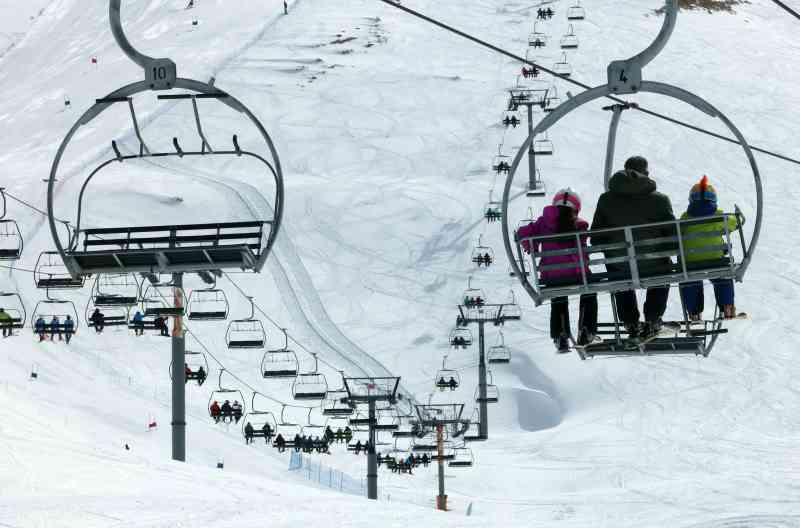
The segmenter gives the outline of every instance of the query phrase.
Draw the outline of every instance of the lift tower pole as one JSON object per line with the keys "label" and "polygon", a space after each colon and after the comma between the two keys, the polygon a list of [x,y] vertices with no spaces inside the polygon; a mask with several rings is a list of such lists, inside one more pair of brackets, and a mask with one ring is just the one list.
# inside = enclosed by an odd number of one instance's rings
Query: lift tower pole
{"label": "lift tower pole", "polygon": [[479,440],[488,440],[488,416],[487,369],[485,353],[485,323],[490,322],[496,326],[504,325],[508,321],[514,321],[522,319],[519,312],[510,308],[516,308],[516,304],[495,304],[465,305],[461,304],[458,308],[457,326],[465,327],[470,324],[477,324],[479,345],[478,394],[477,402],[480,410],[479,435]]}
{"label": "lift tower pole", "polygon": [[376,405],[379,401],[387,402],[392,405],[397,404],[397,393],[400,377],[368,377],[352,378],[344,377],[345,388],[348,394],[347,398],[341,401],[354,405],[363,404],[368,404],[368,419],[362,419],[356,418],[348,420],[350,425],[358,426],[369,425],[369,440],[367,448],[368,465],[367,472],[367,485],[368,499],[377,500],[378,496],[378,468],[376,447],[378,424]]}
{"label": "lift tower pole", "polygon": [[445,428],[449,426],[453,437],[458,437],[464,434],[471,423],[461,419],[464,404],[438,404],[416,405],[416,410],[421,427],[435,430],[437,441],[437,455],[431,458],[438,463],[438,494],[436,498],[436,510],[447,511],[447,496],[445,488],[445,461],[453,459],[453,454],[447,455],[444,450]]}
{"label": "lift tower pole", "polygon": [[[185,385],[185,339],[182,316],[176,314],[172,331],[172,409],[172,459],[178,461],[185,462],[186,454]],[[183,308],[183,297],[182,293],[183,279],[183,274],[179,272],[172,275],[172,282],[174,290],[174,307]]]}
{"label": "lift tower pole", "polygon": [[[536,168],[534,144],[531,140],[528,149],[529,188],[528,186],[527,196],[531,197],[536,196],[543,196],[545,192],[543,183],[539,177]],[[517,103],[527,108],[527,119],[528,133],[529,137],[533,136],[534,129],[533,114],[533,105],[541,106],[541,103],[536,103],[532,101],[525,101]]]}

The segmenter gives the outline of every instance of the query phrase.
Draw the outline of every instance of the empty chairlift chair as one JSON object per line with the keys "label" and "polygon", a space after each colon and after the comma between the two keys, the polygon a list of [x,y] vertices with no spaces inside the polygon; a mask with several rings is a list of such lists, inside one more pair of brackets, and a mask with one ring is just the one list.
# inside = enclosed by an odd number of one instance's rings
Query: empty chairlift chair
{"label": "empty chairlift chair", "polygon": [[170,283],[161,283],[153,284],[151,283],[145,288],[140,302],[142,313],[147,317],[181,317],[185,315],[185,308],[186,302],[184,290]]}
{"label": "empty chairlift chair", "polygon": [[575,21],[584,20],[586,17],[585,8],[581,6],[580,1],[581,0],[577,0],[575,4],[571,6],[567,9],[567,19],[571,21]]}
{"label": "empty chairlift chair", "polygon": [[[51,167],[48,183],[48,213],[52,236],[57,250],[73,277],[116,272],[147,272],[180,273],[230,269],[258,272],[263,268],[279,230],[284,204],[282,168],[272,140],[264,127],[246,105],[213,83],[178,77],[176,64],[168,58],[153,59],[137,51],[125,36],[120,17],[120,0],[111,0],[111,22],[115,38],[126,55],[143,70],[140,79],[126,84],[100,99],[79,118],[61,142]],[[216,177],[227,178],[247,173],[249,193],[257,193],[259,189],[269,189],[270,196],[248,197],[248,204],[255,198],[267,205],[256,212],[243,204],[213,204],[208,201],[217,198],[212,191],[205,193],[203,200],[188,200],[180,205],[181,212],[172,215],[152,201],[155,211],[123,211],[111,217],[103,209],[92,210],[90,206],[100,207],[103,200],[92,201],[87,198],[113,186],[116,193],[125,193],[130,181],[139,181],[135,176],[144,173],[169,186],[169,180],[193,173],[194,165],[202,166]],[[55,231],[55,211],[59,210],[55,190],[56,183],[68,184],[59,171],[72,140],[86,130],[105,131],[110,123],[119,124],[119,116],[128,113],[135,136],[131,151],[111,140],[111,154],[94,169],[67,189],[59,191],[58,196],[78,196],[75,219],[75,235],[65,241]],[[144,138],[134,107],[143,99],[150,99],[163,109],[166,105],[189,126],[179,129],[187,136],[183,146],[179,137],[172,137],[171,148],[163,140],[159,147],[148,147],[148,139],[155,146],[158,138]],[[242,145],[237,134],[226,141],[211,127],[219,123],[241,130]],[[114,217],[145,219],[139,225],[126,225]],[[214,117],[208,123],[202,120],[206,108]],[[111,172],[120,181],[106,183]],[[180,166],[177,170],[164,170],[163,165]],[[88,222],[98,227],[85,227]]]}
{"label": "empty chairlift chair", "polygon": [[561,98],[559,97],[557,88],[554,83],[548,90],[543,107],[543,111],[546,113],[550,113],[557,107],[561,104]]}
{"label": "empty chairlift chair", "polygon": [[561,39],[560,44],[561,49],[568,50],[577,49],[579,46],[579,40],[577,36],[574,32],[573,24],[570,24],[567,33],[563,35]]}
{"label": "empty chairlift chair", "polygon": [[466,447],[455,447],[453,450],[454,458],[448,462],[448,467],[459,468],[463,468],[472,467],[474,464],[474,456],[472,450]]}
{"label": "empty chairlift chair", "polygon": [[554,146],[552,141],[548,137],[546,133],[541,137],[533,141],[533,151],[536,156],[552,156],[554,153]]}
{"label": "empty chairlift chair", "polygon": [[92,286],[92,303],[97,307],[130,307],[135,306],[138,302],[141,290],[141,286],[135,274],[129,273],[113,273],[111,274],[103,274],[97,275]]}
{"label": "empty chairlift chair", "polygon": [[285,340],[285,344],[283,348],[266,351],[262,359],[261,370],[263,378],[268,379],[278,379],[297,378],[299,371],[299,364],[297,356],[295,352],[288,348],[288,334],[286,329],[282,329]]}
{"label": "empty chairlift chair", "polygon": [[317,371],[318,364],[316,354],[312,354],[314,361],[314,369],[310,372],[298,374],[292,386],[292,393],[295,400],[307,401],[308,400],[323,400],[327,393],[328,388],[325,376]]}
{"label": "empty chairlift chair", "polygon": [[6,196],[3,188],[0,187],[0,227],[0,261],[11,261],[19,259],[23,250],[24,242],[22,235],[17,222],[10,218],[6,218],[7,208]]}
{"label": "empty chairlift chair", "polygon": [[553,71],[558,75],[562,77],[570,77],[573,72],[573,69],[571,65],[568,61],[566,51],[562,55],[560,60],[555,62],[553,66]]}
{"label": "empty chairlift chair", "polygon": [[253,299],[249,296],[250,308],[250,314],[248,318],[232,320],[229,324],[226,333],[226,342],[229,349],[263,349],[266,344],[266,332],[262,322],[254,317],[254,304]]}
{"label": "empty chairlift chair", "polygon": [[54,290],[67,289],[79,289],[83,287],[84,283],[84,278],[73,278],[61,259],[61,257],[57,251],[45,251],[40,254],[37,260],[34,270],[34,279],[37,288]]}
{"label": "empty chairlift chair", "polygon": [[223,320],[227,319],[229,310],[229,302],[224,291],[214,287],[199,290],[193,290],[190,294],[188,300],[187,314],[189,320],[198,321],[204,321]]}
{"label": "empty chairlift chair", "polygon": [[504,336],[501,331],[498,336],[498,340],[496,344],[490,347],[487,354],[487,361],[491,364],[506,364],[510,363],[511,357],[510,351],[504,340]]}

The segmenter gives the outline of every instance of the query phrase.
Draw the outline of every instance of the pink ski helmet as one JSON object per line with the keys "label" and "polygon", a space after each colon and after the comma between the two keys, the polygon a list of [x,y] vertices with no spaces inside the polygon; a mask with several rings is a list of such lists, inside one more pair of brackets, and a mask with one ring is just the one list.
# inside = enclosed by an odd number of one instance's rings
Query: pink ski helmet
{"label": "pink ski helmet", "polygon": [[579,213],[581,209],[581,200],[579,196],[575,191],[568,187],[560,190],[554,196],[552,203],[555,206],[563,206],[571,208],[577,213]]}

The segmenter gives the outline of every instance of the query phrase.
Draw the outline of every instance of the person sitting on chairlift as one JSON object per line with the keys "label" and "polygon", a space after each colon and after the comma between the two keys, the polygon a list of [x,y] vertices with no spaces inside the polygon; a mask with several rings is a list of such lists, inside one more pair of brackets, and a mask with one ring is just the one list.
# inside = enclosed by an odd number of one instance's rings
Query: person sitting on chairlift
{"label": "person sitting on chairlift", "polygon": [[553,12],[552,8],[547,8],[546,13],[546,14],[547,19],[552,19],[554,15],[554,10]]}
{"label": "person sitting on chairlift", "polygon": [[[601,195],[598,201],[592,225],[592,230],[616,228],[675,220],[670,199],[664,194],[657,192],[656,182],[651,178],[647,160],[639,155],[627,159],[622,171],[615,173],[609,181],[609,190]],[[662,325],[662,317],[666,310],[670,287],[666,285],[648,288],[644,305],[644,325],[639,322],[640,315],[635,291],[631,290],[616,292],[615,296],[617,313],[631,339],[641,338],[646,339],[658,334]],[[669,274],[673,268],[671,257],[637,259],[639,276]],[[636,229],[635,236],[637,240],[653,238],[668,238],[677,236],[675,225],[667,225],[644,229]],[[625,243],[625,234],[619,230],[593,235],[591,241],[593,245]],[[609,274],[630,277],[630,264],[606,264]],[[674,243],[647,246],[646,252],[660,252],[674,249]],[[627,256],[626,249],[604,251],[606,259]]]}
{"label": "person sitting on chairlift", "polygon": [[[566,250],[576,247],[576,240],[573,236],[541,242],[541,247],[531,247],[528,237],[583,231],[588,230],[588,223],[578,216],[581,209],[581,200],[577,193],[569,188],[558,191],[554,197],[551,205],[544,208],[543,213],[537,220],[521,227],[516,234],[526,253]],[[540,278],[543,283],[552,284],[562,283],[569,284],[579,283],[582,279],[582,270],[589,277],[588,257],[583,253],[583,267],[580,254],[545,256],[540,259],[539,267],[562,266],[555,269],[547,269],[540,272]],[[568,296],[554,298],[551,302],[550,335],[559,353],[565,353],[569,351],[570,326],[569,321]],[[581,295],[580,303],[579,334],[578,344],[584,346],[592,342],[597,331],[597,297],[595,293]],[[580,236],[581,247],[587,248],[587,236]]]}
{"label": "person sitting on chairlift", "polygon": [[65,320],[63,324],[66,344],[69,344],[73,334],[75,333],[75,322],[70,315],[67,315]]}
{"label": "person sitting on chairlift", "polygon": [[275,440],[275,446],[278,450],[281,453],[285,451],[286,443],[286,442],[282,434],[278,433]]}
{"label": "person sitting on chairlift", "polygon": [[13,321],[11,316],[2,308],[0,308],[0,326],[2,329],[2,335],[4,338],[13,335]]}
{"label": "person sitting on chairlift", "polygon": [[211,417],[214,419],[215,423],[219,423],[222,413],[219,403],[214,400],[209,409]]}
{"label": "person sitting on chairlift", "polygon": [[56,334],[58,334],[59,340],[62,341],[63,337],[61,329],[61,323],[58,316],[54,315],[49,324],[50,330],[50,340],[53,341]]}
{"label": "person sitting on chairlift", "polygon": [[90,318],[96,333],[102,333],[104,326],[104,321],[105,317],[103,313],[98,309],[100,308],[96,308]]}
{"label": "person sitting on chairlift", "polygon": [[228,421],[228,422],[232,421],[232,415],[233,411],[229,400],[225,400],[221,407],[221,416],[223,421]]}
{"label": "person sitting on chairlift", "polygon": [[296,433],[296,434],[293,441],[295,451],[298,452],[302,449],[302,439],[299,433]]}
{"label": "person sitting on chairlift", "polygon": [[430,462],[430,458],[429,458],[427,453],[424,453],[422,456],[421,460],[424,467],[428,467]]}
{"label": "person sitting on chairlift", "polygon": [[[731,216],[724,220],[715,220],[683,226],[681,230],[683,237],[691,236],[698,237],[683,241],[686,265],[690,268],[708,263],[721,263],[728,257],[722,249],[703,251],[697,250],[709,246],[724,246],[727,242],[724,232],[731,233],[740,227],[738,217]],[[700,181],[691,188],[690,193],[689,205],[686,212],[681,216],[681,220],[718,216],[724,214],[717,206],[717,191],[708,181],[708,177],[704,175]],[[701,321],[704,305],[703,281],[680,284],[680,293],[690,321]],[[732,279],[712,279],[712,283],[716,301],[720,316],[725,319],[733,319],[738,316],[734,302],[734,285]],[[696,250],[692,254],[689,250]]]}
{"label": "person sitting on chairlift", "polygon": [[36,333],[39,337],[40,342],[44,341],[46,336],[46,330],[47,326],[44,318],[40,315],[37,319],[34,325],[34,329]]}
{"label": "person sitting on chairlift", "polygon": [[160,336],[168,337],[170,336],[167,325],[167,319],[159,315],[155,318],[154,323],[154,327],[160,331]]}
{"label": "person sitting on chairlift", "polygon": [[243,411],[243,407],[239,402],[235,400],[231,407],[232,416],[235,420],[235,423],[239,424],[238,423],[242,417]]}
{"label": "person sitting on chairlift", "polygon": [[134,334],[137,336],[142,336],[144,333],[144,315],[140,311],[136,311],[132,320],[133,325],[134,329]]}
{"label": "person sitting on chairlift", "polygon": [[262,428],[262,431],[266,442],[268,445],[273,435],[273,432],[271,427],[269,423],[265,422]]}
{"label": "person sitting on chairlift", "polygon": [[452,392],[453,391],[458,387],[458,384],[454,377],[451,376],[447,384]]}
{"label": "person sitting on chairlift", "polygon": [[254,432],[254,428],[250,422],[247,422],[244,428],[244,432],[246,443],[247,444],[251,444],[253,441]]}
{"label": "person sitting on chairlift", "polygon": [[355,454],[358,455],[361,453],[362,448],[362,444],[360,440],[358,440],[355,446]]}
{"label": "person sitting on chairlift", "polygon": [[353,434],[351,428],[348,426],[346,426],[344,431],[344,435],[345,441],[349,443],[351,441]]}
{"label": "person sitting on chairlift", "polygon": [[444,377],[442,376],[437,382],[437,386],[442,390],[444,390],[448,385]]}

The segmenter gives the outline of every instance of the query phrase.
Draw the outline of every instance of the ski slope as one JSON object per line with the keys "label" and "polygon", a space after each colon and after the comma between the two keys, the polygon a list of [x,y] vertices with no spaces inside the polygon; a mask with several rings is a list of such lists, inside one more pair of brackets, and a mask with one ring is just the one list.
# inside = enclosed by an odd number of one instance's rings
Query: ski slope
{"label": "ski slope", "polygon": [[[448,367],[460,369],[462,388],[434,395],[434,401],[464,401],[469,416],[477,377],[477,350],[450,351],[446,341],[469,276],[493,299],[506,300],[512,287],[524,309],[523,321],[503,328],[513,363],[492,368],[501,402],[490,407],[490,442],[471,445],[477,464],[468,470],[448,470],[449,514],[434,513],[435,471],[419,469],[412,478],[379,471],[382,500],[375,503],[317,488],[286,470],[289,458],[261,445],[244,446],[239,428],[214,425],[205,412],[222,365],[229,370],[222,382],[243,392],[248,406],[252,389],[264,393],[263,406],[276,414],[291,397],[291,384],[261,380],[257,352],[226,350],[223,323],[190,324],[189,349],[207,347],[211,372],[205,386],[187,385],[187,464],[170,462],[168,340],[108,329],[101,337],[83,326],[71,344],[35,343],[28,329],[0,343],[0,526],[295,526],[302,523],[351,526],[429,524],[448,526],[579,526],[725,528],[800,526],[796,445],[800,434],[794,318],[800,285],[795,254],[796,165],[758,154],[766,200],[764,232],[746,281],[737,286],[737,306],[752,317],[732,324],[709,358],[648,358],[581,362],[576,355],[556,356],[547,335],[548,307],[534,308],[508,276],[499,227],[481,219],[490,188],[499,199],[503,182],[489,168],[500,142],[506,155],[523,142],[525,132],[500,127],[508,88],[515,84],[520,65],[373,1],[297,1],[283,17],[282,1],[242,2],[196,0],[197,8],[186,12],[184,0],[125,0],[124,24],[133,43],[147,54],[175,59],[180,76],[208,80],[239,98],[265,123],[281,156],[286,182],[285,224],[263,274],[228,276],[277,323],[267,325],[271,349],[284,345],[278,327],[288,328],[305,370],[316,351],[333,387],[338,369],[350,375],[399,375],[409,395],[426,402],[445,352]],[[42,209],[50,164],[63,135],[94,99],[141,77],[112,41],[105,2],[0,0],[0,183],[14,195]],[[798,125],[797,24],[766,0],[754,0],[727,14],[683,11],[670,44],[645,71],[647,79],[670,82],[704,96],[731,117],[752,144],[797,157],[792,136]],[[118,167],[89,200],[91,221],[111,226],[150,221],[234,220],[270,212],[265,181],[223,165],[169,162],[143,167]],[[753,185],[743,154],[732,146],[644,116],[626,112],[620,129],[617,164],[633,153],[648,156],[658,185],[681,211],[692,183],[708,173],[726,210],[737,204],[753,218]],[[661,1],[586,1],[587,20],[574,24],[581,48],[568,56],[578,80],[602,84],[607,62],[635,54],[651,41],[662,21],[652,13]],[[596,105],[563,119],[550,135],[557,153],[540,167],[549,192],[570,184],[582,194],[587,219],[601,190],[608,115]],[[537,3],[414,0],[403,3],[523,56]],[[138,148],[127,116],[121,111],[81,132],[66,156],[57,195],[58,217],[73,217],[78,188],[88,170],[109,156],[112,138],[128,151]],[[43,216],[11,200],[8,212],[24,229],[25,252],[15,271],[0,268],[0,290],[20,291],[31,315],[42,295],[27,272],[52,242]],[[136,109],[148,144],[166,147],[175,135],[190,142],[194,125],[187,107],[146,103]],[[208,105],[203,120],[213,144],[228,144],[232,132],[252,137],[231,114]],[[640,104],[721,133],[719,125],[681,105],[641,95]],[[338,447],[321,462],[356,476],[364,476],[367,463]],[[477,272],[468,257],[480,234],[499,256],[495,267]],[[556,43],[569,26],[562,14],[569,1],[558,0],[554,20],[539,25]],[[226,277],[218,282],[231,300],[231,317],[243,317],[250,308]],[[540,210],[544,201],[519,198],[512,207],[517,219]],[[82,320],[89,287],[61,295],[76,303]],[[536,55],[548,67],[561,55],[550,46]],[[305,410],[292,409],[292,420],[302,421]],[[187,290],[202,284],[187,276]]]}

